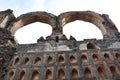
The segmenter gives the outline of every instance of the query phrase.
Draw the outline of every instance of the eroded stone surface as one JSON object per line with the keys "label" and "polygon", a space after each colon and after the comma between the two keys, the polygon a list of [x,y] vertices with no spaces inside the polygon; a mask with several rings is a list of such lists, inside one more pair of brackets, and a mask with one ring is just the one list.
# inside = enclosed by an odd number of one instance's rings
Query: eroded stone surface
{"label": "eroded stone surface", "polygon": [[[60,79],[68,79],[89,80],[94,80],[92,79],[101,80],[119,80],[120,78],[120,34],[117,29],[114,23],[110,20],[108,15],[104,14],[100,14],[90,11],[74,11],[63,13],[57,16],[54,15],[50,13],[44,12],[32,12],[24,14],[21,15],[16,18],[15,19],[13,12],[12,14],[12,10],[7,10],[5,11],[1,11],[0,14],[0,78],[3,80],[22,80],[23,78],[26,80],[31,80],[38,79],[42,80],[49,79],[53,80]],[[68,39],[63,32],[63,27],[70,22],[71,22],[77,20],[81,20],[89,22],[95,24],[101,31],[103,35],[103,39],[98,40],[96,39],[86,39],[82,41],[78,41],[73,37],[72,36]],[[18,29],[34,22],[40,22],[45,23],[51,25],[52,29],[52,34],[49,35],[45,38],[41,37],[37,40],[37,43],[29,44],[20,44],[15,41],[13,36]]]}

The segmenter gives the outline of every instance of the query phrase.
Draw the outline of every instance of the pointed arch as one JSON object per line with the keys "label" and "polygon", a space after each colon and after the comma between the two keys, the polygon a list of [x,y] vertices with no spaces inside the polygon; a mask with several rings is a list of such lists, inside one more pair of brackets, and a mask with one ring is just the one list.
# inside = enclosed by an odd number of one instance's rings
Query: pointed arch
{"label": "pointed arch", "polygon": [[65,61],[63,56],[61,54],[58,58],[58,62],[60,63],[64,63]]}
{"label": "pointed arch", "polygon": [[120,54],[118,53],[116,53],[115,56],[117,59],[120,59]]}
{"label": "pointed arch", "polygon": [[39,72],[36,70],[35,69],[32,73],[31,78],[30,80],[39,80]]}
{"label": "pointed arch", "polygon": [[73,63],[77,62],[77,61],[75,56],[71,55],[70,58],[70,62]]}
{"label": "pointed arch", "polygon": [[103,67],[99,66],[97,69],[98,73],[100,77],[106,77],[107,76],[105,71]]}
{"label": "pointed arch", "polygon": [[91,70],[89,68],[85,68],[84,74],[86,78],[91,78],[92,77]]}
{"label": "pointed arch", "polygon": [[64,79],[65,77],[65,73],[63,69],[59,69],[58,72],[58,78],[60,79]]}
{"label": "pointed arch", "polygon": [[52,79],[52,71],[48,69],[46,72],[45,76],[46,75],[45,79],[46,78],[48,80]]}
{"label": "pointed arch", "polygon": [[19,62],[19,57],[17,57],[16,59],[15,57],[14,64],[15,65],[17,65]]}
{"label": "pointed arch", "polygon": [[41,62],[41,58],[40,57],[36,57],[34,61],[34,64],[40,64]]}
{"label": "pointed arch", "polygon": [[13,80],[14,75],[14,71],[10,71],[8,76],[7,80]]}
{"label": "pointed arch", "polygon": [[47,24],[51,25],[51,27],[55,27],[56,22],[56,18],[55,20],[56,16],[55,15],[45,12],[31,12],[29,13],[24,14],[20,16],[16,19],[16,20],[12,25],[11,30],[10,30],[13,35],[14,35],[16,31],[22,27],[31,23],[38,22],[46,23]]}
{"label": "pointed arch", "polygon": [[118,76],[118,73],[115,66],[110,66],[110,70],[113,76]]}
{"label": "pointed arch", "polygon": [[106,60],[111,60],[109,54],[107,53],[106,54],[105,52],[104,57]]}
{"label": "pointed arch", "polygon": [[77,69],[73,68],[71,74],[72,78],[78,78],[79,76]]}
{"label": "pointed arch", "polygon": [[81,61],[84,62],[88,62],[87,57],[86,55],[82,55],[81,57]]}
{"label": "pointed arch", "polygon": [[53,63],[53,57],[49,56],[48,55],[47,62],[48,64]]}
{"label": "pointed arch", "polygon": [[29,58],[27,56],[24,61],[24,64],[28,64],[29,62]]}
{"label": "pointed arch", "polygon": [[19,78],[19,80],[24,80],[25,78],[25,71],[23,69],[20,73]]}
{"label": "pointed arch", "polygon": [[92,56],[94,60],[94,61],[99,60],[98,54],[93,54]]}

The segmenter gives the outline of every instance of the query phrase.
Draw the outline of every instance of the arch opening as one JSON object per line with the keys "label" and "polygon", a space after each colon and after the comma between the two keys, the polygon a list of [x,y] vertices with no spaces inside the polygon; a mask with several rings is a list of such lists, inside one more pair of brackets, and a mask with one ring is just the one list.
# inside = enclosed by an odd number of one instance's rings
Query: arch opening
{"label": "arch opening", "polygon": [[30,58],[26,57],[24,63],[24,64],[28,64],[29,63],[29,59]]}
{"label": "arch opening", "polygon": [[8,74],[8,79],[6,80],[13,80],[14,72],[15,71],[10,71],[9,76]]}
{"label": "arch opening", "polygon": [[19,57],[15,58],[14,65],[17,65],[19,62],[19,58],[17,58]]}
{"label": "arch opening", "polygon": [[115,66],[111,66],[110,69],[111,72],[113,76],[117,76],[118,74],[116,69]]}
{"label": "arch opening", "polygon": [[23,71],[20,72],[19,80],[24,80],[25,74],[25,72]]}
{"label": "arch opening", "polygon": [[105,53],[104,56],[105,59],[107,60],[111,60],[109,54]]}
{"label": "arch opening", "polygon": [[71,55],[70,57],[70,61],[71,63],[75,63],[77,61],[75,57],[76,56]]}
{"label": "arch opening", "polygon": [[49,35],[51,35],[52,31],[52,27],[50,25],[43,23],[39,22],[36,22],[29,24],[25,26],[24,26],[16,31],[15,33],[15,37],[16,41],[20,44],[24,44],[37,43],[37,38],[38,40],[41,36],[46,37]]}
{"label": "arch opening", "polygon": [[103,39],[103,36],[101,32],[96,26],[92,24],[87,22],[81,21],[75,20],[77,21],[71,22],[67,24],[63,27],[63,33],[66,34],[67,38],[68,37],[71,35],[74,37],[78,40],[88,39],[92,38]]}
{"label": "arch opening", "polygon": [[117,59],[120,59],[120,54],[118,53],[116,53],[115,56]]}
{"label": "arch opening", "polygon": [[78,78],[79,77],[78,72],[75,68],[73,70],[72,68],[72,72],[71,75],[72,73],[72,78]]}
{"label": "arch opening", "polygon": [[99,60],[98,55],[99,54],[93,54],[92,56],[94,60],[95,61]]}
{"label": "arch opening", "polygon": [[65,77],[65,73],[63,69],[59,69],[58,74],[58,78],[60,79],[64,79]]}
{"label": "arch opening", "polygon": [[52,74],[51,70],[48,69],[46,72],[46,78],[47,80],[52,79]]}
{"label": "arch opening", "polygon": [[81,61],[84,62],[88,62],[87,57],[86,55],[82,55],[81,57]]}
{"label": "arch opening", "polygon": [[50,56],[48,56],[47,61],[48,64],[53,63],[53,58]]}
{"label": "arch opening", "polygon": [[40,57],[36,57],[34,63],[35,64],[40,64],[41,62],[41,58]]}
{"label": "arch opening", "polygon": [[105,71],[103,67],[98,67],[97,70],[100,77],[106,77],[107,76]]}
{"label": "arch opening", "polygon": [[39,72],[36,70],[35,69],[32,73],[31,80],[39,80]]}
{"label": "arch opening", "polygon": [[89,68],[85,68],[84,74],[86,78],[91,78],[92,76],[91,72]]}
{"label": "arch opening", "polygon": [[64,58],[61,54],[58,59],[59,64],[60,63],[64,63],[65,61],[64,62]]}

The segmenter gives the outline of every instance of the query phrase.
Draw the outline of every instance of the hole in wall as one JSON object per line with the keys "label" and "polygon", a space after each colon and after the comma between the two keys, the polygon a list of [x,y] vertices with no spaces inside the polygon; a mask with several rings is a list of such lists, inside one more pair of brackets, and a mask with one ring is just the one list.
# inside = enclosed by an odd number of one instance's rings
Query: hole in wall
{"label": "hole in wall", "polygon": [[44,23],[38,22],[34,22],[36,23],[27,24],[29,25],[24,26],[16,31],[15,36],[16,39],[19,44],[24,44],[37,43],[37,38],[38,40],[41,36],[46,37],[50,35],[51,35],[52,31],[52,27],[49,25]]}
{"label": "hole in wall", "polygon": [[59,64],[60,63],[64,63],[65,61],[64,62],[64,58],[61,54],[58,59]]}
{"label": "hole in wall", "polygon": [[66,34],[66,35],[68,39],[70,35],[71,35],[77,39],[77,40],[81,40],[94,38],[99,39],[103,39],[103,36],[101,32],[95,25],[91,23],[78,20],[71,22],[67,24],[63,27],[63,33]]}

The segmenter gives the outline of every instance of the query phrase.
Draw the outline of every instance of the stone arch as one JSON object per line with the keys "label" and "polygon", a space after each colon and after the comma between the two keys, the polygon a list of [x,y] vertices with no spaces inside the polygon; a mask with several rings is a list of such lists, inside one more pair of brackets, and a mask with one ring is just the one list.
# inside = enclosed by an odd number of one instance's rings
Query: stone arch
{"label": "stone arch", "polygon": [[115,57],[118,59],[120,59],[120,54],[119,53],[115,53]]}
{"label": "stone arch", "polygon": [[56,16],[52,14],[45,12],[29,12],[31,13],[27,13],[22,15],[17,18],[15,22],[11,25],[11,29],[10,30],[13,36],[17,30],[22,27],[31,23],[38,22],[40,22],[45,23],[50,25],[54,28],[55,28],[56,20],[55,18]]}
{"label": "stone arch", "polygon": [[110,55],[108,53],[104,53],[104,58],[107,60],[111,60]]}
{"label": "stone arch", "polygon": [[99,58],[98,54],[93,54],[92,57],[94,61],[100,60],[99,59]]}
{"label": "stone arch", "polygon": [[63,69],[59,69],[58,72],[58,79],[64,79],[65,77],[65,73]]}
{"label": "stone arch", "polygon": [[34,61],[34,64],[40,64],[41,62],[41,58],[40,57],[36,57]]}
{"label": "stone arch", "polygon": [[17,65],[19,62],[19,57],[16,57],[14,61],[14,65]]}
{"label": "stone arch", "polygon": [[70,58],[69,58],[71,63],[73,63],[77,62],[76,57],[73,55],[71,55]]}
{"label": "stone arch", "polygon": [[76,68],[73,68],[71,72],[72,79],[73,78],[78,78],[79,76],[78,72]]}
{"label": "stone arch", "polygon": [[[112,33],[117,32],[119,31],[117,29],[111,20],[109,19],[108,15],[102,14],[104,15],[101,15],[97,13],[90,11],[72,11],[74,12],[69,12],[63,13],[59,15],[59,22],[61,26],[61,27],[65,27],[63,26],[66,25],[68,23],[72,22],[76,20],[80,20],[84,21],[89,22],[95,25],[99,28],[103,35],[108,35],[106,34],[110,33],[114,32]],[[108,24],[110,25],[107,25]]]}
{"label": "stone arch", "polygon": [[10,71],[8,76],[7,80],[13,80],[14,75],[14,71]]}
{"label": "stone arch", "polygon": [[47,69],[45,76],[46,74],[45,78],[48,80],[52,79],[52,71],[48,69],[48,71]]}
{"label": "stone arch", "polygon": [[88,62],[87,56],[86,55],[82,55],[81,57],[81,61],[84,62]]}
{"label": "stone arch", "polygon": [[115,66],[110,66],[110,70],[113,76],[118,76],[118,73]]}
{"label": "stone arch", "polygon": [[58,62],[60,63],[64,63],[65,61],[63,56],[61,54],[58,58]]}
{"label": "stone arch", "polygon": [[29,80],[39,80],[39,72],[37,70],[33,70],[31,77],[31,79]]}
{"label": "stone arch", "polygon": [[48,55],[47,62],[48,64],[53,63],[53,57],[49,56]]}
{"label": "stone arch", "polygon": [[92,77],[91,70],[87,67],[86,66],[84,73],[85,77],[87,78],[91,78]]}
{"label": "stone arch", "polygon": [[29,58],[27,57],[25,57],[24,64],[28,64],[29,62]]}
{"label": "stone arch", "polygon": [[23,69],[20,73],[19,78],[19,80],[24,80],[25,78],[25,71]]}
{"label": "stone arch", "polygon": [[104,68],[100,66],[97,68],[98,73],[100,77],[106,77],[107,76]]}

